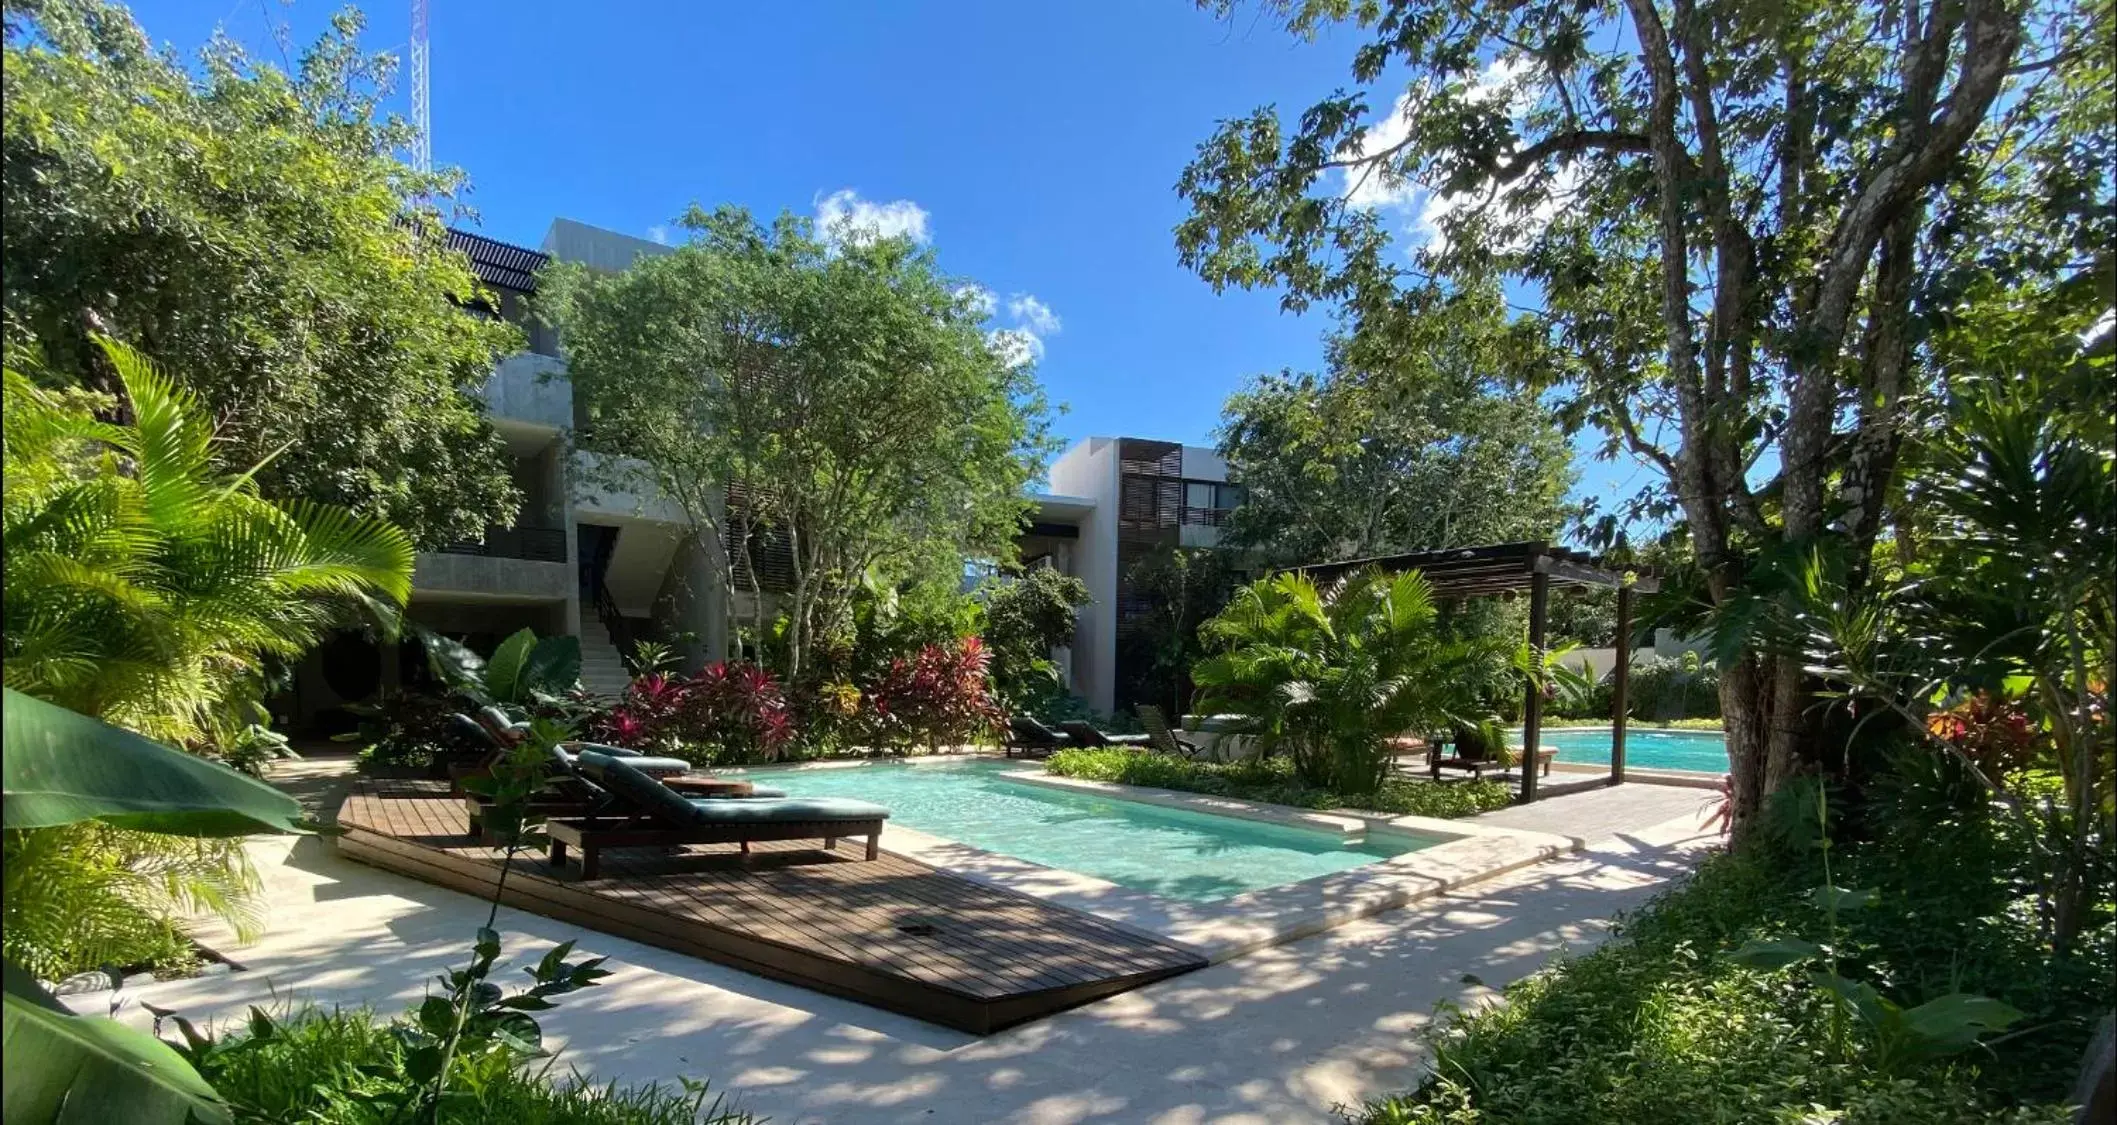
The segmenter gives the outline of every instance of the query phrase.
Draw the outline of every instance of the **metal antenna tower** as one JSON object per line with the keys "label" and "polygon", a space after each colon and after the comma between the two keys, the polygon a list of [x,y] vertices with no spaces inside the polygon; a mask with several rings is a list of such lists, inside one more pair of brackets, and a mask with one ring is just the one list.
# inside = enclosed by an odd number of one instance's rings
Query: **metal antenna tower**
{"label": "metal antenna tower", "polygon": [[430,172],[432,168],[431,121],[429,84],[428,0],[412,0],[411,73],[412,112],[417,135],[413,155],[416,168],[422,172]]}

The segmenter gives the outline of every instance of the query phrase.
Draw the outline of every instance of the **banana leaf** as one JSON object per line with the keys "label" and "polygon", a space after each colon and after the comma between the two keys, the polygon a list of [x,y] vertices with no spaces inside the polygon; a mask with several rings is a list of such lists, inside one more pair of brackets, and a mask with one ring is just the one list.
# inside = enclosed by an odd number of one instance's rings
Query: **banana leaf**
{"label": "banana leaf", "polygon": [[109,1019],[65,1014],[16,991],[17,973],[10,972],[0,1028],[0,1120],[27,1125],[84,1125],[121,1121],[153,1125],[182,1125],[189,1120],[213,1125],[231,1120],[231,1115],[214,1090],[174,1048],[155,1037]]}
{"label": "banana leaf", "polygon": [[0,823],[10,830],[55,827],[94,819],[132,830],[199,837],[308,832],[301,805],[285,794],[237,771],[11,689],[4,689],[4,719],[0,719]]}

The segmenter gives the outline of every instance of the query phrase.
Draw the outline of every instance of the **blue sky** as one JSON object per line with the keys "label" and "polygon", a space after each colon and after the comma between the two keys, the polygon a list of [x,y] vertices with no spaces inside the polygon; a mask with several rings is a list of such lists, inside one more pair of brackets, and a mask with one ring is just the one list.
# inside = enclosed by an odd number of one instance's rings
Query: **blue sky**
{"label": "blue sky", "polygon": [[[996,327],[1035,330],[1044,354],[1038,372],[1061,414],[1055,428],[1061,439],[1116,433],[1209,443],[1223,398],[1254,373],[1318,366],[1327,317],[1282,315],[1273,293],[1216,293],[1177,263],[1171,230],[1186,212],[1172,185],[1216,120],[1271,102],[1292,113],[1344,83],[1355,40],[1343,34],[1303,45],[1249,11],[1225,22],[1178,0],[1029,5],[961,2],[734,5],[483,3],[431,0],[433,157],[468,170],[483,234],[534,246],[555,215],[648,237],[690,204],[738,203],[761,215],[838,207],[924,231],[946,268],[996,293]],[[275,61],[268,21],[288,25],[296,50],[315,36],[336,6],[275,0],[139,0],[132,8],[151,37],[190,52],[217,27]],[[407,54],[409,2],[368,8],[368,49]],[[1631,464],[1596,465],[1581,457],[1582,492],[1632,491],[1642,480]]]}

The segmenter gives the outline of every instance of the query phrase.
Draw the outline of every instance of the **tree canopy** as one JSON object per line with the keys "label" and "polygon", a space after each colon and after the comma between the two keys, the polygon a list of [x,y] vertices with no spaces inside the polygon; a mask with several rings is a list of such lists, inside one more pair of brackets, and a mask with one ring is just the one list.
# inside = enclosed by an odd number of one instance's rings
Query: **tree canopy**
{"label": "tree canopy", "polygon": [[476,396],[499,353],[519,346],[519,334],[504,322],[467,315],[458,305],[477,293],[466,259],[446,247],[439,212],[461,185],[457,174],[421,175],[394,158],[409,130],[379,109],[394,63],[359,51],[360,16],[344,12],[287,74],[247,58],[234,43],[218,38],[202,51],[196,71],[153,49],[124,7],[94,0],[8,0],[6,16],[4,170],[0,178],[7,348],[17,363],[47,379],[116,390],[89,337],[101,331],[152,355],[209,409],[232,462],[265,465],[257,480],[266,496],[331,503],[396,522],[424,545],[481,537],[487,524],[511,522],[518,501],[505,446],[484,419]]}
{"label": "tree canopy", "polygon": [[1227,540],[1282,562],[1309,562],[1500,541],[1555,538],[1565,518],[1571,451],[1555,419],[1519,377],[1523,364],[1536,361],[1543,342],[1537,332],[1510,328],[1496,290],[1477,301],[1464,300],[1404,326],[1390,341],[1338,339],[1330,351],[1331,369],[1323,375],[1285,373],[1256,379],[1226,402],[1219,447],[1246,493]]}
{"label": "tree canopy", "polygon": [[790,567],[783,670],[795,679],[817,639],[848,624],[853,597],[872,577],[888,583],[942,574],[959,583],[966,556],[1008,561],[1026,508],[1023,490],[1048,452],[1045,399],[1028,366],[1011,364],[982,331],[986,313],[964,282],[940,272],[932,252],[906,239],[845,230],[817,232],[807,220],[784,214],[767,227],[738,208],[693,209],[681,220],[690,240],[668,255],[645,258],[615,276],[562,265],[545,279],[543,306],[565,340],[576,401],[586,417],[585,446],[614,455],[604,470],[680,503],[698,526],[722,538],[738,565],[725,568],[728,586],[763,593],[755,567],[739,566],[759,539],[784,548]]}
{"label": "tree canopy", "polygon": [[[1219,126],[1178,184],[1194,211],[1176,232],[1181,258],[1214,285],[1281,286],[1288,307],[1334,304],[1356,338],[1382,338],[1496,277],[1534,294],[1533,318],[1561,355],[1544,377],[1570,422],[1597,426],[1609,452],[1657,467],[1663,479],[1614,514],[1681,519],[1711,603],[1735,598],[1759,552],[1839,537],[1863,560],[1886,522],[1908,439],[1935,402],[1941,330],[1967,306],[1996,303],[2034,310],[2049,339],[2076,338],[2103,309],[2090,276],[2095,253],[2113,243],[2108,4],[1756,2],[1749,0],[1435,3],[1428,0],[1312,0],[1268,4],[1301,37],[1347,22],[1362,30],[1350,67],[1358,89],[1331,94],[1288,123],[1270,106]],[[1722,677],[1739,833],[1771,789],[1803,767],[1816,717],[1799,659],[1747,651]],[[1417,209],[1421,242],[1408,257],[1395,250],[1391,208]]]}

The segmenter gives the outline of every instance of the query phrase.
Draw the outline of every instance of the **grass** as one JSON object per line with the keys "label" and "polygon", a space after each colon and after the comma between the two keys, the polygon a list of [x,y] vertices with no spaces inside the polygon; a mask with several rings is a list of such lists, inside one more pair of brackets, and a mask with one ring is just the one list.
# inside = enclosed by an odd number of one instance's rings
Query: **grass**
{"label": "grass", "polygon": [[1690,881],[1621,923],[1613,940],[1592,954],[1555,965],[1506,989],[1504,1004],[1451,1013],[1429,1037],[1431,1076],[1416,1091],[1367,1107],[1366,1125],[1488,1125],[1499,1122],[1664,1121],[1937,1125],[1974,1122],[2058,1122],[2072,1119],[2062,1104],[2096,1024],[2117,998],[2112,972],[2113,924],[2107,899],[2079,953],[2059,958],[2040,942],[2021,893],[2022,849],[1972,803],[1957,802],[1938,815],[1877,814],[1831,851],[1838,885],[1876,890],[1872,904],[1843,917],[1843,971],[1907,1007],[1958,991],[1994,997],[2027,1014],[2010,1032],[1955,1056],[1914,1062],[1886,1056],[1877,1033],[1857,1021],[1842,1051],[1832,1044],[1830,1000],[1800,965],[1770,970],[1738,966],[1726,954],[1750,938],[1824,939],[1825,922],[1812,894],[1821,881],[1816,848],[1784,843],[1711,858]]}
{"label": "grass", "polygon": [[1290,763],[1283,759],[1247,760],[1235,763],[1204,763],[1128,749],[1068,749],[1055,752],[1046,762],[1048,772],[1058,776],[1170,789],[1313,809],[1351,808],[1400,815],[1457,818],[1508,806],[1514,797],[1511,789],[1500,782],[1480,779],[1437,783],[1390,780],[1375,794],[1347,794],[1304,786],[1294,776]]}
{"label": "grass", "polygon": [[[198,1063],[201,1074],[233,1106],[238,1122],[305,1122],[314,1125],[377,1125],[400,1118],[391,1108],[392,1094],[403,1084],[404,1059],[391,1027],[364,1010],[326,1012],[312,1009],[276,1023],[263,1039],[241,1031],[218,1042]],[[455,1125],[498,1121],[513,1125],[754,1125],[754,1117],[723,1110],[701,1082],[679,1086],[594,1084],[566,1071],[550,1074],[503,1065],[488,1066],[455,1085],[461,1093],[446,1100],[439,1120]]]}

